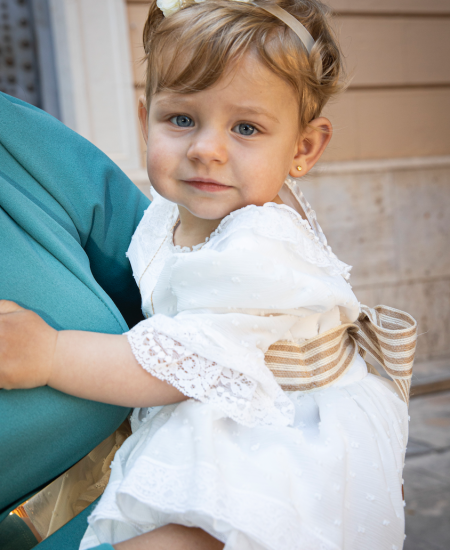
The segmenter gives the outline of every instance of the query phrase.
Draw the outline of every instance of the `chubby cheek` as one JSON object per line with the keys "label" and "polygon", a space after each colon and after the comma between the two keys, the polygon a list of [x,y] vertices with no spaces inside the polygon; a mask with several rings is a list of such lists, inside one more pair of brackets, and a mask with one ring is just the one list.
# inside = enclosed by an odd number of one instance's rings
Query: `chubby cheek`
{"label": "chubby cheek", "polygon": [[161,194],[166,194],[162,191],[168,186],[168,180],[173,173],[177,163],[175,158],[169,147],[165,146],[164,140],[160,140],[152,139],[151,133],[147,145],[147,172],[152,186]]}
{"label": "chubby cheek", "polygon": [[171,164],[171,156],[168,152],[168,150],[161,141],[154,140],[149,136],[147,147],[147,169],[149,174],[154,178],[160,175],[168,174]]}
{"label": "chubby cheek", "polygon": [[277,166],[267,164],[267,165],[254,170],[247,178],[241,192],[245,203],[261,206],[267,202],[273,201],[278,194],[284,182],[287,172],[285,173],[284,167]]}
{"label": "chubby cheek", "polygon": [[282,140],[277,140],[275,144],[271,139],[267,146],[259,148],[250,148],[245,151],[237,151],[233,158],[240,160],[236,167],[236,172],[239,172],[239,178],[241,182],[241,194],[244,204],[254,204],[259,206],[274,200],[278,194],[289,172],[292,158],[289,154],[292,147],[287,139]]}

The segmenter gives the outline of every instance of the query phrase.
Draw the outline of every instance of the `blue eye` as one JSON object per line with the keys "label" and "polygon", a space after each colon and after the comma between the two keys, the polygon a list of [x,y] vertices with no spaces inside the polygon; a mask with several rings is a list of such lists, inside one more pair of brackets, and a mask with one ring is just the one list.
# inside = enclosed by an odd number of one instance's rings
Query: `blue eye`
{"label": "blue eye", "polygon": [[250,136],[257,132],[257,129],[253,126],[247,123],[240,123],[233,128],[233,131],[235,131],[240,134],[246,136]]}
{"label": "blue eye", "polygon": [[180,127],[190,127],[194,126],[194,121],[189,117],[185,115],[178,115],[171,118],[170,121],[174,124]]}

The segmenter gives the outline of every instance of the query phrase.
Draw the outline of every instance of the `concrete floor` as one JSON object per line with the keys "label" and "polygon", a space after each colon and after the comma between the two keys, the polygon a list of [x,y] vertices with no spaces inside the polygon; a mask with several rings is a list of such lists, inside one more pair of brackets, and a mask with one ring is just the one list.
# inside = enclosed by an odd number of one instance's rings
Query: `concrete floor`
{"label": "concrete floor", "polygon": [[405,485],[406,538],[403,550],[450,550],[450,391],[413,398],[410,403],[410,431],[404,475]]}

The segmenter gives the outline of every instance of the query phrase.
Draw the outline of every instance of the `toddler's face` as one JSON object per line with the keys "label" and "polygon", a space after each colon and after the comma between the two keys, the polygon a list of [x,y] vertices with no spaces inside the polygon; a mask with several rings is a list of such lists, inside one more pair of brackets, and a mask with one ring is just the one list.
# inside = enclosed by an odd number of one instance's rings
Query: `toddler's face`
{"label": "toddler's face", "polygon": [[167,199],[185,207],[196,217],[213,220],[220,219],[235,210],[250,204],[261,205],[275,199],[288,173],[294,172],[299,141],[298,103],[293,89],[249,54],[212,87],[194,94],[158,93],[153,97],[148,115],[148,172],[150,180],[156,191]]}

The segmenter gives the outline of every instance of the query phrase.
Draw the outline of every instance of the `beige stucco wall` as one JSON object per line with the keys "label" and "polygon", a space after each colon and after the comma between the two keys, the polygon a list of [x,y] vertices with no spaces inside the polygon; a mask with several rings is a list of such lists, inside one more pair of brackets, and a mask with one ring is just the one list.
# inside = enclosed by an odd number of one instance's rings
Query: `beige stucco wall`
{"label": "beige stucco wall", "polygon": [[[450,48],[450,3],[446,0],[328,0],[334,11],[334,25],[344,50],[350,82],[348,91],[326,108],[325,113],[333,123],[334,135],[322,164],[303,180],[303,190],[315,209],[331,245],[341,259],[354,266],[351,282],[360,301],[372,306],[381,302],[410,312],[419,320],[418,360],[450,358],[450,201],[450,65],[447,59]],[[148,5],[146,1],[128,0],[128,14],[136,98],[143,93],[143,67],[138,63],[142,55],[141,36]],[[141,139],[141,152],[144,166],[145,146]]]}
{"label": "beige stucco wall", "polygon": [[378,166],[376,171],[361,170],[351,173],[320,173],[320,168],[303,184],[304,192],[313,205],[334,252],[342,259],[353,266],[351,283],[359,300],[368,305],[386,304],[409,312],[418,320],[420,333],[417,360],[450,357],[450,250],[449,239],[450,217],[450,158],[447,165],[408,167],[400,162],[397,168]]}

